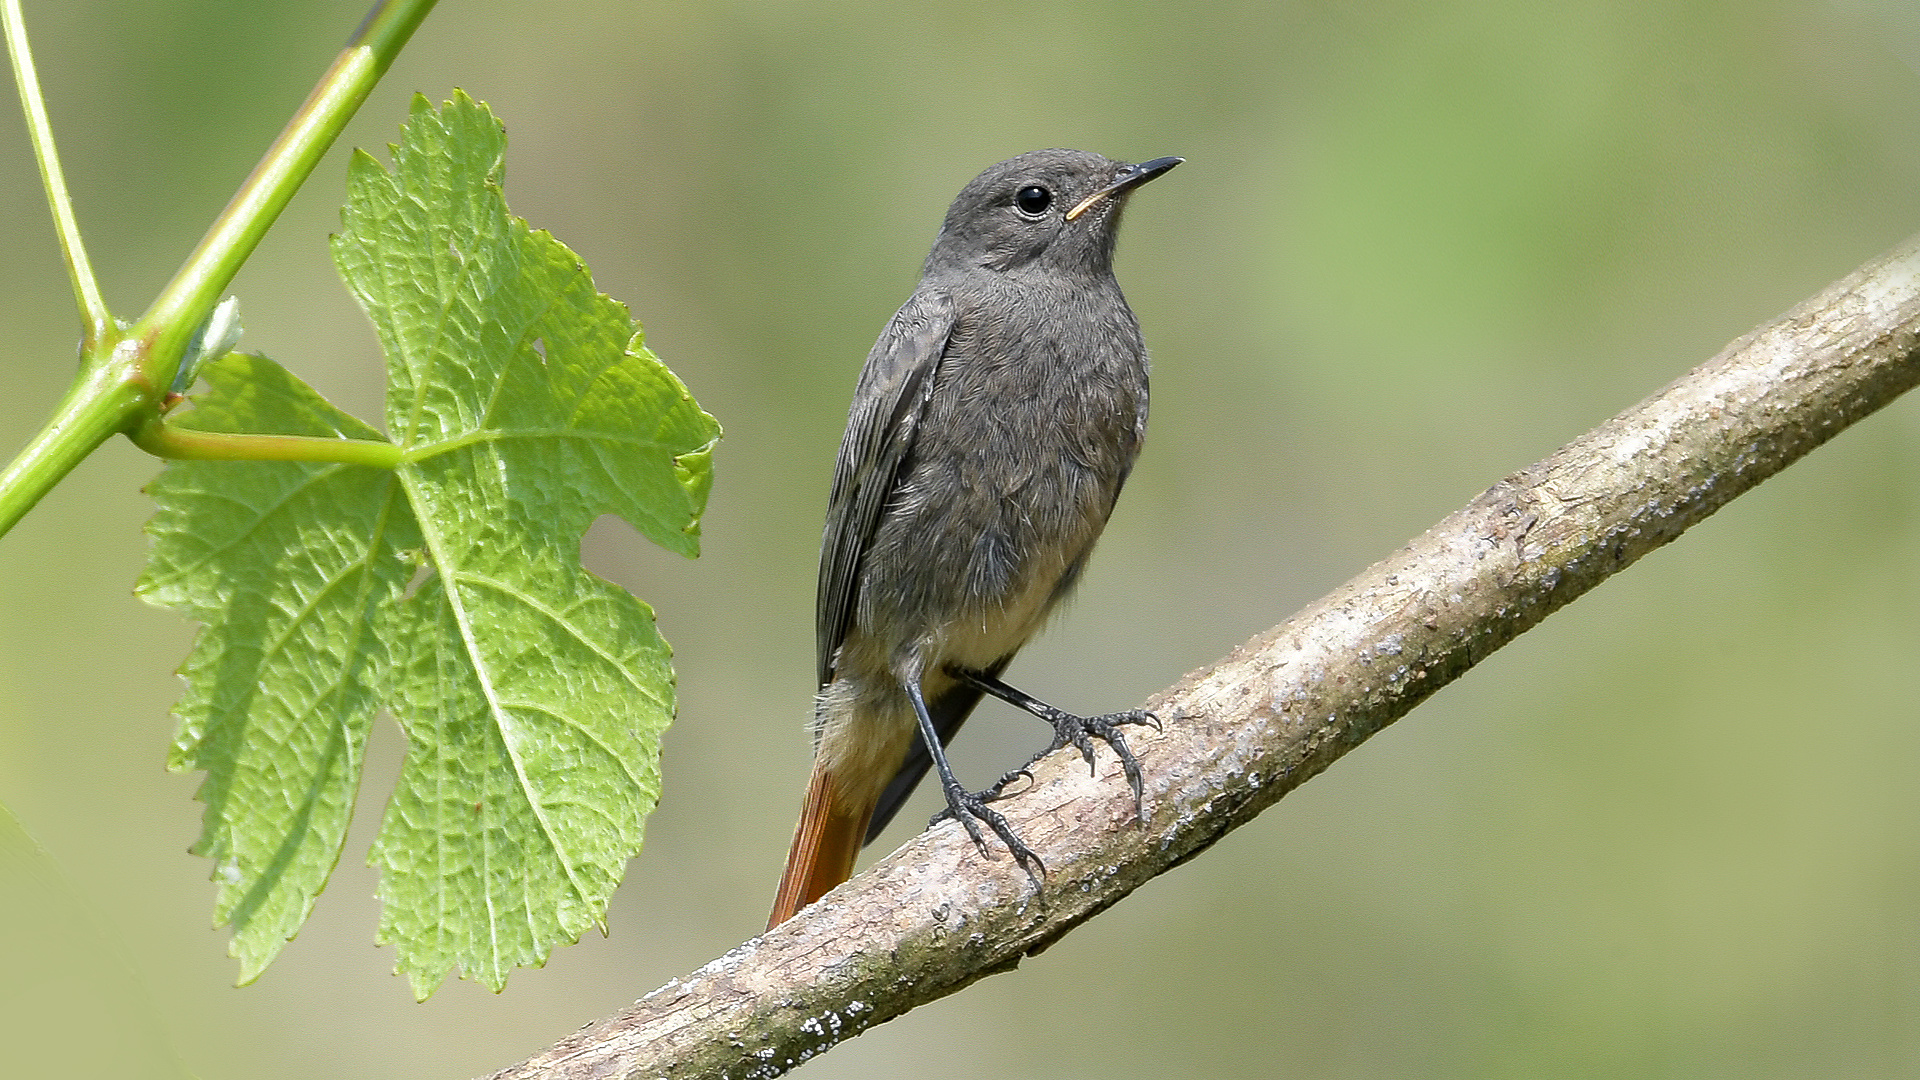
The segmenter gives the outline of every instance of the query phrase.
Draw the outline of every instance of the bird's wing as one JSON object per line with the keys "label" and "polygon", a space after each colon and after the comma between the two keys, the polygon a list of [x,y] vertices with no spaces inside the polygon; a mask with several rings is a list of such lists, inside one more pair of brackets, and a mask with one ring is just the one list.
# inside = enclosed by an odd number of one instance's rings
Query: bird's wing
{"label": "bird's wing", "polygon": [[889,322],[872,349],[861,373],[834,474],[822,545],[817,606],[817,673],[821,687],[832,681],[834,656],[846,635],[855,605],[860,567],[900,468],[914,441],[920,420],[935,383],[935,372],[955,324],[954,303],[947,293],[924,289],[912,295]]}

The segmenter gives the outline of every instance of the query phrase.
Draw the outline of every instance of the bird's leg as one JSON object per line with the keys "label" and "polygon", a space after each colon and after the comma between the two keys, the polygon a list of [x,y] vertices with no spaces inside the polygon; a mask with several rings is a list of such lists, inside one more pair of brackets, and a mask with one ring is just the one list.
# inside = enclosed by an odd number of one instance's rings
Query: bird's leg
{"label": "bird's leg", "polygon": [[1030,767],[1047,754],[1070,745],[1075,747],[1093,770],[1095,766],[1093,739],[1097,738],[1109,745],[1119,758],[1136,802],[1136,821],[1142,818],[1143,780],[1141,768],[1119,728],[1125,725],[1150,725],[1159,730],[1159,721],[1149,710],[1139,709],[1088,717],[1074,715],[1043,702],[985,673],[949,668],[949,673],[957,679],[1047,721],[1054,727],[1055,735],[1049,746],[1034,756],[1026,765],[1009,773],[983,795],[988,802],[999,797],[1005,786],[1017,777],[1031,778]]}
{"label": "bird's leg", "polygon": [[1013,832],[1003,816],[986,805],[986,798],[963,789],[954,775],[930,716],[917,677],[901,680],[916,715],[921,736],[931,756],[948,806],[934,821],[950,815],[961,823],[982,855],[992,858],[976,820],[984,822],[1007,847],[1010,853],[1038,888],[1045,873],[1041,860]]}

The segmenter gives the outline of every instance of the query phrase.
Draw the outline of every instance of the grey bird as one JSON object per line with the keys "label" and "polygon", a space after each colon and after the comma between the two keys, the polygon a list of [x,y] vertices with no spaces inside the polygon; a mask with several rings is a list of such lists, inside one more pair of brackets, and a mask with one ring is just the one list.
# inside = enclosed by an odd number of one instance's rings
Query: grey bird
{"label": "grey bird", "polygon": [[882,331],[860,374],[832,482],[819,570],[814,768],[769,926],[777,925],[851,875],[858,849],[878,835],[931,766],[938,775],[948,808],[985,855],[984,823],[1037,883],[1044,867],[989,804],[1022,769],[981,794],[968,792],[956,779],[943,751],[984,693],[1051,722],[1056,735],[1045,753],[1072,744],[1092,765],[1096,737],[1118,754],[1139,806],[1141,770],[1118,727],[1154,721],[1142,709],[1088,718],[1062,712],[1001,682],[998,676],[1078,579],[1138,454],[1147,425],[1149,361],[1139,327],[1111,272],[1118,224],[1129,193],[1183,161],[1169,156],[1131,166],[1080,150],[1033,151],[994,165],[965,186],[948,211],[917,288]]}

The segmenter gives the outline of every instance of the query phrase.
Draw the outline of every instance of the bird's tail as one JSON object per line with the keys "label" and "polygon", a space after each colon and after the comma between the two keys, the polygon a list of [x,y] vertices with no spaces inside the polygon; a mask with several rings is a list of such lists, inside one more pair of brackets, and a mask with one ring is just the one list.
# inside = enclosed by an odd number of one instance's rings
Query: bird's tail
{"label": "bird's tail", "polygon": [[853,800],[817,757],[785,869],[779,885],[768,929],[775,927],[850,877],[874,809],[871,799]]}

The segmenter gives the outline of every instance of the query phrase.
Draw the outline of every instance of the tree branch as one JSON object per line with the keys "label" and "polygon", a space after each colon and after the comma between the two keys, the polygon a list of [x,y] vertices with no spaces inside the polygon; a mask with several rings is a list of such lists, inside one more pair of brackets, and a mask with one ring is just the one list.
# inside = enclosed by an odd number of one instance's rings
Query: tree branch
{"label": "tree branch", "polygon": [[1198,854],[1538,621],[1920,382],[1920,236],[1735,343],[1713,360],[1545,459],[1507,478],[1394,554],[1208,669],[1190,675],[1149,703],[1165,722],[1164,732],[1129,733],[1147,771],[1145,821],[1132,825],[1132,800],[1111,755],[1102,754],[1096,779],[1071,750],[1036,765],[1032,787],[1001,805],[1011,823],[1050,868],[1038,896],[1007,859],[983,860],[951,821],[924,833],[790,921],[495,1077],[773,1077],[877,1023],[1019,963],[1155,876]]}

